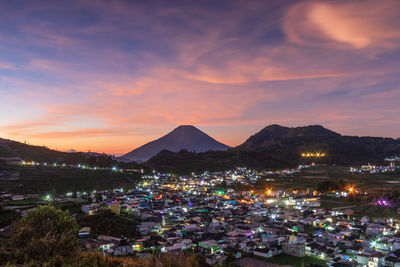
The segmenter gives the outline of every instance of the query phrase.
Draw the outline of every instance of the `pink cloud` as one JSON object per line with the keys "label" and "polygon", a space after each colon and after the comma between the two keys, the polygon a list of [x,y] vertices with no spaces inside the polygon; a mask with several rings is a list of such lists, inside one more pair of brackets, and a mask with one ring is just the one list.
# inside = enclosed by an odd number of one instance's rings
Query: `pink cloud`
{"label": "pink cloud", "polygon": [[8,62],[1,62],[0,60],[0,69],[12,70],[16,70],[17,68],[18,67],[13,64]]}
{"label": "pink cloud", "polygon": [[[24,35],[1,39],[16,49],[18,56],[24,57],[26,63],[15,66],[0,63],[0,68],[17,71],[20,77],[0,77],[14,90],[0,99],[23,108],[23,116],[0,129],[8,137],[20,140],[26,139],[64,149],[76,148],[115,152],[126,152],[165,133],[179,124],[193,124],[206,127],[220,127],[226,129],[215,133],[220,140],[230,145],[240,144],[254,131],[270,123],[280,123],[293,126],[319,123],[339,129],[356,129],[353,122],[371,120],[371,129],[380,124],[378,120],[386,122],[395,115],[387,115],[390,109],[394,112],[398,111],[398,105],[391,103],[398,98],[398,90],[374,94],[368,91],[369,86],[379,88],[381,82],[397,82],[396,73],[389,73],[399,68],[397,62],[368,57],[364,51],[376,48],[387,51],[396,47],[399,36],[397,15],[399,10],[395,2],[336,2],[307,1],[283,10],[283,18],[277,12],[265,13],[280,3],[251,2],[222,14],[213,10],[181,7],[167,9],[161,7],[145,8],[138,2],[128,5],[121,2],[82,1],[78,4],[95,12],[97,23],[84,27],[70,27],[49,22],[29,23],[27,11],[17,15],[22,21],[19,28]],[[52,53],[36,54],[18,46],[26,43],[41,49]],[[373,107],[374,98],[389,104],[387,109],[380,104]],[[285,36],[263,35],[272,31],[284,31]],[[335,93],[344,91],[348,98],[335,98]],[[386,132],[380,128],[374,132],[393,135],[394,131]],[[256,22],[242,29],[257,14]],[[317,99],[322,95],[334,95],[330,98]],[[172,16],[175,23],[167,23]],[[19,102],[13,98],[21,98],[25,102]],[[362,98],[365,104],[356,104]],[[237,127],[248,130],[231,130]]]}
{"label": "pink cloud", "polygon": [[284,22],[284,28],[290,41],[297,43],[317,46],[324,45],[329,47],[344,48],[353,48],[357,49],[366,48],[391,48],[398,47],[400,38],[400,30],[398,26],[399,20],[400,4],[396,1],[379,1],[379,5],[375,0],[350,2],[346,1],[340,2],[325,2],[311,1],[303,2],[291,8],[288,12]]}

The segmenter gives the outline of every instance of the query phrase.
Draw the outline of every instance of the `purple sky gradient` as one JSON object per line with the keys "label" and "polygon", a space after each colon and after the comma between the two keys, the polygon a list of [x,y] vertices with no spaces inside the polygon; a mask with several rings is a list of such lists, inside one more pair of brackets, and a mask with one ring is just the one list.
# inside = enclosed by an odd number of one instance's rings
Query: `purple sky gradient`
{"label": "purple sky gradient", "polygon": [[14,1],[0,2],[0,137],[32,143],[62,150],[73,149],[121,154],[161,136],[181,124],[193,124],[227,145],[236,146],[265,126],[274,123],[290,126],[319,124],[343,134],[400,137],[400,15],[400,1],[238,1],[234,0],[180,1]]}

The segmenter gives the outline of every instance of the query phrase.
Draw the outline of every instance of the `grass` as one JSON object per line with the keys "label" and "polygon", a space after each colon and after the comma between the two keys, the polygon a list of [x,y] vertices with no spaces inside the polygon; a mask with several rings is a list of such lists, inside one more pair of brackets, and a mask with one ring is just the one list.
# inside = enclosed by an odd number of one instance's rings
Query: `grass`
{"label": "grass", "polygon": [[370,219],[381,218],[395,218],[399,220],[400,216],[397,212],[396,208],[384,207],[370,205],[368,206],[361,206],[357,207],[354,209],[356,217],[360,218],[364,216],[368,216]]}
{"label": "grass", "polygon": [[321,266],[326,266],[326,261],[317,257],[313,256],[306,256],[302,258],[301,258],[286,254],[281,254],[277,255],[267,259],[262,257],[256,257],[257,259],[261,259],[268,262],[277,264],[282,265],[290,265],[296,267],[302,267],[302,262],[304,259],[304,265],[306,266],[312,264],[317,264]]}
{"label": "grass", "polygon": [[362,200],[360,201],[353,201],[346,198],[336,198],[324,197],[322,198],[321,199],[321,208],[329,209],[343,207],[352,206],[357,205],[355,206],[366,205],[368,204],[367,202]]}
{"label": "grass", "polygon": [[370,219],[381,218],[389,218],[387,217],[396,218],[400,218],[400,216],[397,212],[397,207],[384,207],[378,206],[371,204],[366,200],[353,201],[346,198],[337,198],[323,197],[321,200],[321,208],[329,209],[349,206],[354,212],[353,217],[360,218],[367,215]]}
{"label": "grass", "polygon": [[35,205],[37,203],[37,199],[33,199],[34,198],[30,199],[19,200],[9,201],[4,201],[5,205],[12,206],[18,206],[31,205]]}
{"label": "grass", "polygon": [[[276,176],[268,176],[258,181],[254,189],[259,189],[263,190],[267,187],[271,187],[277,189],[286,189],[290,188],[297,189],[317,189],[318,185],[324,182],[337,182],[341,180],[362,190],[373,190],[382,188],[388,190],[400,190],[400,183],[388,183],[388,181],[396,181],[400,182],[400,172],[373,174],[368,173],[356,174],[349,173],[349,167],[321,165],[308,169],[303,170],[303,172],[282,177]],[[275,181],[266,182],[266,178],[273,178]]]}
{"label": "grass", "polygon": [[2,181],[2,190],[11,192],[17,194],[41,194],[54,192],[59,193],[65,193],[69,191],[80,191],[101,190],[112,189],[118,187],[133,187],[140,176],[139,174],[113,172],[109,170],[88,170],[66,167],[23,166],[13,167],[19,170],[19,176],[17,180],[13,181]]}

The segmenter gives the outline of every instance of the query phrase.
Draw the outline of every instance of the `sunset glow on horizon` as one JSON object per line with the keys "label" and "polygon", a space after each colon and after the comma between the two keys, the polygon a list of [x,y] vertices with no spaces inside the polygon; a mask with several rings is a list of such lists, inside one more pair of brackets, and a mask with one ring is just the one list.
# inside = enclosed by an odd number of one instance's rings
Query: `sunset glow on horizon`
{"label": "sunset glow on horizon", "polygon": [[14,1],[0,2],[0,137],[61,150],[94,151],[120,155],[161,136],[182,124],[194,125],[219,141],[230,146],[236,146],[267,125],[300,126],[318,124],[342,134],[369,136],[400,137],[400,1],[394,1],[220,1],[214,0],[192,1],[98,1],[91,0],[53,1]]}

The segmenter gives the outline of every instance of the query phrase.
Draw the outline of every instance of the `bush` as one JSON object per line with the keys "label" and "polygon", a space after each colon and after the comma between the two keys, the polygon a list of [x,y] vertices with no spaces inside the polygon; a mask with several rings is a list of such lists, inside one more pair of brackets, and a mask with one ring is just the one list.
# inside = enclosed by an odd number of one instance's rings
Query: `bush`
{"label": "bush", "polygon": [[82,253],[73,266],[82,267],[128,267],[126,266],[133,267],[196,267],[205,266],[198,259],[195,254],[187,254],[183,253],[175,254],[155,254],[148,258],[140,259],[135,259],[131,257],[113,257],[102,254],[99,252],[93,252],[89,253]]}
{"label": "bush", "polygon": [[85,267],[123,267],[127,266],[138,267],[199,267],[205,265],[199,261],[195,254],[188,254],[184,253],[174,254],[155,254],[150,257],[142,259],[136,259],[132,257],[114,257],[103,254],[99,252],[81,253],[79,243],[77,237],[78,226],[75,218],[70,217],[68,211],[63,211],[52,206],[40,206],[28,212],[27,216],[21,219],[13,224],[10,239],[4,241],[0,239],[0,262],[6,263],[6,266],[42,266]]}
{"label": "bush", "polygon": [[63,211],[51,206],[40,206],[31,211],[28,211],[27,216],[14,223],[12,227],[10,239],[5,249],[8,255],[9,260],[18,264],[31,265],[38,263],[43,266],[45,265],[52,266],[60,266],[69,259],[76,257],[79,252],[79,245],[77,238],[78,225],[75,219],[70,217],[68,211]]}

